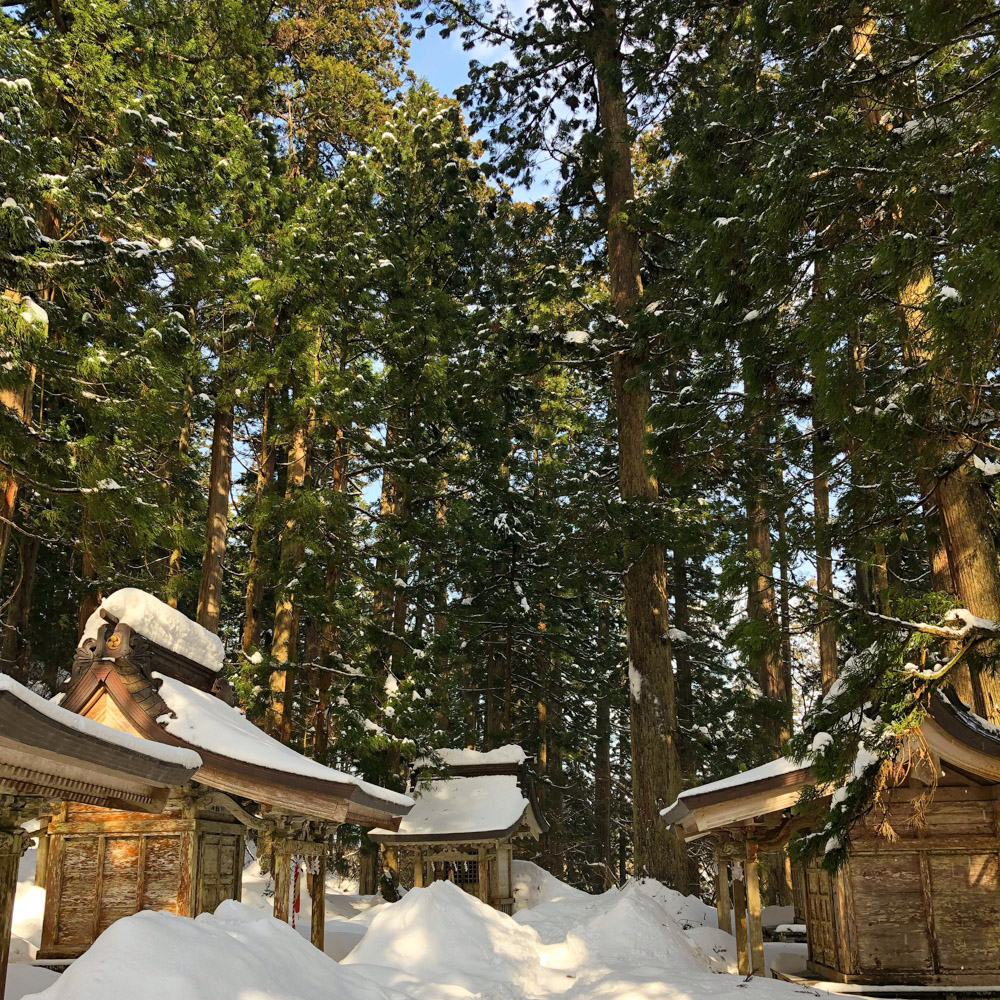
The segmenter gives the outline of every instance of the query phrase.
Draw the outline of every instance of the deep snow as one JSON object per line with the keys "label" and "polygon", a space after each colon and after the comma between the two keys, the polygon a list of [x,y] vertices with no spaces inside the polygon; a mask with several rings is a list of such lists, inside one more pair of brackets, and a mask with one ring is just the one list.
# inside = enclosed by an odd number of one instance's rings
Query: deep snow
{"label": "deep snow", "polygon": [[[28,996],[43,1000],[446,1000],[736,1000],[794,1000],[795,987],[772,979],[749,979],[717,971],[731,966],[732,938],[714,927],[715,909],[648,880],[594,896],[568,886],[531,863],[515,862],[515,917],[498,913],[447,881],[410,891],[394,905],[347,892],[333,879],[328,884],[328,956],[308,944],[308,899],[304,892],[297,931],[271,918],[268,881],[254,864],[245,871],[244,904],[230,901],[193,921],[165,913],[144,912],[117,922],[69,970],[40,992],[53,974],[23,965],[13,967],[7,1000]],[[36,928],[25,907],[38,914],[39,891],[21,893],[14,919],[32,937]],[[329,955],[354,947],[339,964]],[[796,946],[774,945],[777,949],[794,951]]]}

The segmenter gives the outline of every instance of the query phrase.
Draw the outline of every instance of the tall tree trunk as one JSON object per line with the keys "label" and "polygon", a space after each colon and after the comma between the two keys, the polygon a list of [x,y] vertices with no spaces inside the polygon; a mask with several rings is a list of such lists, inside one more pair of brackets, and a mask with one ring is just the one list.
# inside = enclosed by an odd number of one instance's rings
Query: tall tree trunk
{"label": "tall tree trunk", "polygon": [[249,655],[260,643],[263,615],[264,584],[262,551],[264,529],[261,520],[259,508],[266,493],[272,489],[275,475],[276,451],[271,440],[271,421],[272,391],[269,384],[263,391],[260,440],[260,449],[257,459],[257,470],[254,525],[251,539],[247,586],[245,598],[245,618],[241,645],[244,653]]}
{"label": "tall tree trunk", "polygon": [[[280,740],[287,743],[291,737],[293,688],[288,668],[297,656],[299,620],[299,610],[294,589],[291,583],[304,557],[304,545],[296,518],[292,514],[286,522],[280,542],[280,569],[281,583],[275,610],[271,654],[274,669],[270,677],[272,729]],[[290,447],[287,476],[286,500],[293,505],[297,495],[304,486],[307,478],[311,418],[295,427]]]}
{"label": "tall tree trunk", "polygon": [[928,546],[928,554],[932,586],[936,590],[951,594],[957,593],[948,557],[948,546],[945,529],[941,515],[939,495],[936,480],[925,470],[919,470],[918,475],[918,483],[923,501],[925,533]]}
{"label": "tall tree trunk", "polygon": [[784,694],[786,702],[786,717],[789,721],[789,731],[793,714],[793,692],[791,626],[790,619],[790,577],[788,559],[786,513],[783,502],[779,508],[777,517],[779,546],[779,613],[780,635],[780,653]]}
{"label": "tall tree trunk", "polygon": [[[7,551],[10,542],[19,485],[15,471],[0,459],[0,574],[2,574]],[[0,407],[6,409],[13,418],[23,424],[26,428],[30,425],[32,417],[32,402],[35,378],[35,367],[29,364],[25,369],[24,385],[0,389]],[[20,302],[20,296],[12,292],[5,292],[6,296]]]}
{"label": "tall tree trunk", "polygon": [[33,535],[24,535],[19,539],[18,548],[19,559],[17,577],[8,605],[2,640],[0,644],[0,670],[22,681],[27,680],[27,661],[29,650],[26,638],[26,631],[29,620],[39,544],[39,539]]}
{"label": "tall tree trunk", "polygon": [[[185,386],[183,420],[178,445],[176,463],[179,468],[183,468],[187,461],[193,429],[193,421],[191,405],[193,390],[191,383],[187,381]],[[183,571],[183,550],[178,542],[171,551],[168,561],[168,578],[170,582],[166,598],[166,604],[177,609],[179,600],[175,582]],[[175,530],[180,532],[184,520],[179,516],[175,522]]]}
{"label": "tall tree trunk", "polygon": [[748,591],[748,617],[759,625],[760,633],[754,636],[754,646],[750,659],[752,668],[766,701],[768,714],[763,729],[767,733],[774,757],[780,756],[783,743],[788,738],[790,720],[787,716],[788,697],[786,693],[780,653],[780,630],[773,578],[773,559],[769,521],[759,489],[753,489],[747,500],[748,544],[752,565]]}
{"label": "tall tree trunk", "polygon": [[205,544],[203,555],[197,610],[197,623],[212,632],[217,632],[220,614],[224,566],[228,531],[229,502],[232,479],[234,416],[231,404],[217,404],[214,415]]}
{"label": "tall tree trunk", "polygon": [[595,777],[595,826],[597,854],[603,889],[608,890],[614,883],[611,853],[611,730],[610,697],[603,693],[597,699],[596,708]]}
{"label": "tall tree trunk", "polygon": [[89,516],[85,509],[81,519],[81,536],[80,540],[81,562],[81,577],[87,586],[81,599],[78,614],[78,637],[82,635],[89,617],[97,610],[101,602],[101,596],[100,589],[92,584],[96,577],[96,567],[92,554],[90,533],[91,533]]}
{"label": "tall tree trunk", "polygon": [[[630,537],[626,540],[625,609],[628,637],[632,742],[633,828],[636,869],[684,891],[687,883],[687,861],[682,843],[660,820],[659,810],[674,800],[681,788],[670,644],[668,634],[668,593],[664,546],[647,538],[642,528],[646,521],[637,508],[657,503],[658,483],[647,467],[647,431],[650,390],[641,355],[626,341],[615,355],[613,376],[618,425],[619,475],[622,499],[634,512],[627,519]],[[634,199],[632,136],[623,79],[616,0],[605,0],[595,10],[595,63],[600,117],[604,132],[602,163],[607,221],[607,253],[612,305],[626,332],[633,311],[641,296],[639,232],[629,217]]]}
{"label": "tall tree trunk", "polygon": [[828,693],[838,674],[836,624],[833,618],[834,580],[831,536],[828,470],[829,464],[823,429],[815,426],[812,441],[813,487],[817,583],[818,641],[822,691]]}

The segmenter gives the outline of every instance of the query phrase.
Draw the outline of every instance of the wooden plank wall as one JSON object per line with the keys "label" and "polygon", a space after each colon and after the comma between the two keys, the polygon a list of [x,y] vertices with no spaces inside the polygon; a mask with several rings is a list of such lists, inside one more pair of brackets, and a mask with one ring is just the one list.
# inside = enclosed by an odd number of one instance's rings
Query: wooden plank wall
{"label": "wooden plank wall", "polygon": [[243,827],[166,814],[158,816],[76,806],[62,808],[51,824],[45,913],[39,957],[46,958],[79,957],[99,935],[116,920],[143,910],[166,910],[188,916],[214,909],[223,899],[239,898],[242,872]]}
{"label": "wooden plank wall", "polygon": [[944,985],[978,985],[1000,981],[1000,806],[996,786],[968,784],[939,787],[921,822],[914,822],[914,806],[923,790],[904,788],[895,790],[890,818],[898,840],[877,839],[870,830],[859,831],[846,869],[832,878],[815,865],[807,870],[807,909],[810,961],[816,973],[850,982]]}

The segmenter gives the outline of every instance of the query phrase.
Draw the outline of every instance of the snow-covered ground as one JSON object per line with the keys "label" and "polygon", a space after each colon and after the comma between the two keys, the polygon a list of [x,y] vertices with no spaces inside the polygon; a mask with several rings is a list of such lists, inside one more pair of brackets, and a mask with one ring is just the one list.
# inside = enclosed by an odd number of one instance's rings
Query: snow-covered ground
{"label": "snow-covered ground", "polygon": [[[61,976],[23,964],[12,965],[6,1000],[35,997],[51,1000],[435,1000],[729,1000],[794,1000],[795,987],[772,979],[745,980],[735,974],[734,939],[715,927],[715,909],[652,881],[636,882],[597,896],[567,886],[531,863],[515,862],[515,916],[500,914],[446,881],[408,892],[398,904],[356,895],[334,879],[327,884],[327,956],[309,945],[309,901],[304,891],[296,930],[271,918],[270,884],[254,863],[246,870],[243,903],[225,902],[215,912],[192,920],[165,913],[146,912],[118,921]],[[40,891],[26,884],[19,890],[15,916],[19,960],[29,960],[40,929]],[[795,951],[803,946],[772,945],[769,951]],[[21,873],[28,883],[30,860]]]}

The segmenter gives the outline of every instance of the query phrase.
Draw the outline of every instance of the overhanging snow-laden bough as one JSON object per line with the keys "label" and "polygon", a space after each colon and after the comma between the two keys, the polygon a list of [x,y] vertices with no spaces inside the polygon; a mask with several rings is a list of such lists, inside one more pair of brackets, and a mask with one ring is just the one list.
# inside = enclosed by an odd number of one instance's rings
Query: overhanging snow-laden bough
{"label": "overhanging snow-laden bough", "polygon": [[[74,661],[71,683],[62,703],[65,709],[130,734],[151,745],[196,752],[201,762],[191,781],[172,783],[162,808],[153,817],[118,807],[108,810],[66,795],[47,826],[46,908],[39,959],[54,960],[78,957],[113,921],[145,909],[163,909],[190,916],[213,911],[223,899],[240,899],[246,831],[265,833],[274,851],[275,917],[288,920],[293,857],[313,858],[315,875],[323,885],[329,839],[342,822],[393,829],[412,806],[411,799],[305,757],[259,730],[235,706],[229,683],[220,678],[221,648],[216,637],[154,598],[137,591],[120,591],[108,598],[87,624]],[[312,941],[323,948],[325,893],[313,893]]]}

